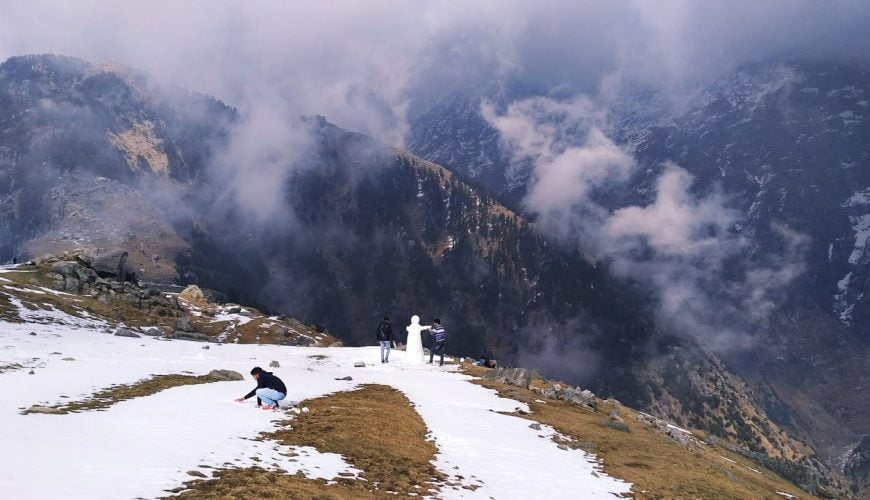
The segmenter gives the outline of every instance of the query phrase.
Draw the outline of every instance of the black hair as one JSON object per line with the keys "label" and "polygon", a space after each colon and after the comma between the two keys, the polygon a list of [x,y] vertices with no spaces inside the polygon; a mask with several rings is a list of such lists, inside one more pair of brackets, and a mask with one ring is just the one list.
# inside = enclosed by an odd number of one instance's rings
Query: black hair
{"label": "black hair", "polygon": [[257,375],[264,372],[265,371],[261,368],[259,367],[255,367],[250,371],[251,375]]}
{"label": "black hair", "polygon": [[433,320],[433,323],[437,324],[441,324],[441,320],[437,318]]}
{"label": "black hair", "polygon": [[384,316],[383,320],[386,321],[390,321],[390,320],[389,316]]}

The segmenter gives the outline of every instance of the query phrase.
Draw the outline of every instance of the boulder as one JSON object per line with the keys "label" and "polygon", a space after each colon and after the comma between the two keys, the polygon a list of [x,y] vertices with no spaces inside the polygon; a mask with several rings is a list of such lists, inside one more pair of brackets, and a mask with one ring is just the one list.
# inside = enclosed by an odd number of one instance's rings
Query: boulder
{"label": "boulder", "polygon": [[137,333],[131,330],[123,328],[119,328],[115,331],[114,335],[116,336],[136,338],[140,338],[141,336]]}
{"label": "boulder", "polygon": [[305,336],[299,335],[299,336],[282,341],[282,345],[293,346],[309,346],[315,342],[310,338]]}
{"label": "boulder", "polygon": [[239,381],[244,380],[244,376],[238,372],[232,370],[220,369],[210,371],[207,375],[209,377],[221,381]]}
{"label": "boulder", "polygon": [[82,285],[78,278],[67,278],[65,283],[63,287],[64,291],[71,293],[80,293],[82,290]]}
{"label": "boulder", "polygon": [[82,266],[76,262],[70,261],[61,261],[52,263],[51,267],[53,272],[60,275],[65,279],[73,278],[73,277],[77,278],[77,270]]}
{"label": "boulder", "polygon": [[64,411],[56,408],[49,407],[38,405],[33,405],[24,411],[24,413],[55,414],[64,414]]}
{"label": "boulder", "polygon": [[98,278],[97,274],[92,268],[81,266],[76,269],[76,275],[79,280],[83,283],[92,284],[96,282]]}
{"label": "boulder", "polygon": [[335,378],[335,380],[344,381],[351,381],[354,379],[350,376],[344,376],[346,377]]}
{"label": "boulder", "polygon": [[176,330],[184,332],[195,332],[195,330],[192,323],[188,317],[181,317],[176,320]]}
{"label": "boulder", "polygon": [[190,302],[200,302],[205,300],[205,297],[202,291],[198,286],[194,285],[188,285],[178,296]]}
{"label": "boulder", "polygon": [[158,337],[162,335],[162,333],[156,328],[147,328],[143,333],[144,335],[154,337]]}
{"label": "boulder", "polygon": [[273,360],[269,363],[269,367],[272,368],[278,368],[280,367],[280,363],[278,362],[279,361]]}
{"label": "boulder", "polygon": [[205,350],[206,350],[210,349],[209,345],[205,345],[201,348]]}
{"label": "boulder", "polygon": [[173,333],[167,336],[167,338],[171,339],[208,342],[214,340],[209,336],[204,334],[193,332],[178,331],[174,331]]}
{"label": "boulder", "polygon": [[366,366],[365,362],[359,361],[354,363],[354,367],[364,367]]}
{"label": "boulder", "polygon": [[135,275],[132,269],[127,265],[128,252],[122,248],[99,248],[85,252],[78,258],[84,263],[93,270],[101,277],[114,277],[120,281],[135,280]]}
{"label": "boulder", "polygon": [[239,314],[241,311],[241,307],[237,305],[235,305],[227,308],[226,312],[229,314]]}

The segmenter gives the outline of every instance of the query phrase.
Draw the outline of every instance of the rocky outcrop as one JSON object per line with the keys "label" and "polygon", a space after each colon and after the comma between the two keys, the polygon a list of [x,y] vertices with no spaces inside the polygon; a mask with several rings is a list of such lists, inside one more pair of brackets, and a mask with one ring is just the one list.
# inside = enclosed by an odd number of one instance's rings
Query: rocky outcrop
{"label": "rocky outcrop", "polygon": [[545,380],[539,372],[523,368],[496,368],[483,373],[482,378],[528,389],[546,398],[562,400],[572,404],[592,409],[595,407],[595,395],[589,390],[557,382]]}
{"label": "rocky outcrop", "polygon": [[533,380],[543,380],[543,377],[536,371],[523,368],[498,368],[484,373],[481,377],[488,380],[494,380],[506,384],[524,388],[529,388]]}

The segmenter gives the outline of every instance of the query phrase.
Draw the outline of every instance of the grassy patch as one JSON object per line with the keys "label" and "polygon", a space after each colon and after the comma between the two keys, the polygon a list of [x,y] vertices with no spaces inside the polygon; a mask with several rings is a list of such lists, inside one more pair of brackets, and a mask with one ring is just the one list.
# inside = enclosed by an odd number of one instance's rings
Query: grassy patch
{"label": "grassy patch", "polygon": [[132,384],[116,385],[100,391],[85,399],[47,407],[55,409],[61,414],[94,410],[104,410],[119,402],[140,397],[146,397],[157,393],[163,390],[175,387],[216,382],[221,380],[207,375],[200,376],[172,374],[168,375],[156,375]]}
{"label": "grassy patch", "polygon": [[18,309],[11,303],[6,295],[0,292],[0,320],[17,323],[22,321],[18,313]]}
{"label": "grassy patch", "polygon": [[363,481],[341,477],[333,484],[306,478],[302,474],[292,475],[253,468],[217,471],[215,479],[190,481],[179,497],[189,499],[250,498],[306,498],[339,499],[408,497],[413,493],[423,495],[430,490],[438,490],[442,476],[432,465],[437,449],[434,443],[426,439],[427,427],[402,393],[385,385],[366,385],[357,390],[330,395],[302,402],[311,410],[286,423],[284,428],[262,436],[288,445],[312,446],[321,451],[341,454],[352,465],[362,471]]}
{"label": "grassy patch", "polygon": [[[646,499],[707,498],[714,499],[783,499],[775,493],[780,490],[802,498],[812,498],[807,493],[770,471],[753,472],[749,467],[759,468],[746,459],[718,446],[689,447],[669,441],[664,435],[635,420],[635,412],[627,408],[619,408],[624,424],[614,425],[607,413],[616,407],[604,401],[597,401],[601,411],[590,412],[560,400],[547,400],[545,404],[537,402],[538,396],[529,390],[481,379],[477,383],[496,390],[503,396],[524,401],[530,406],[531,413],[516,414],[520,417],[552,426],[562,434],[573,440],[571,447],[581,448],[596,454],[604,463],[604,469],[610,475],[632,482],[635,498]],[[465,371],[472,375],[479,375],[484,369],[476,367],[465,367]]]}

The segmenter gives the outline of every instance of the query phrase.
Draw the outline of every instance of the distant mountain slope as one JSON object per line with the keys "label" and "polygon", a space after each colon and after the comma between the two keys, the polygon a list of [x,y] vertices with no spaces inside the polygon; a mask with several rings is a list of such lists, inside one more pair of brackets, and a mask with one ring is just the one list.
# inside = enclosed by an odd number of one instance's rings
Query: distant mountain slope
{"label": "distant mountain slope", "polygon": [[[870,69],[863,65],[815,61],[771,61],[743,67],[695,94],[680,110],[651,94],[631,91],[611,110],[608,133],[639,160],[634,175],[622,188],[600,193],[598,200],[607,208],[649,204],[666,161],[673,161],[694,175],[693,191],[700,195],[720,186],[734,207],[743,214],[738,231],[748,239],[751,251],[741,257],[743,263],[781,258],[784,249],[775,227],[782,223],[808,237],[809,246],[803,260],[806,270],[785,292],[783,303],[757,332],[764,346],[728,361],[749,381],[768,410],[780,423],[813,440],[829,462],[834,465],[870,431],[870,403],[866,391],[854,388],[870,385],[870,317],[868,221],[870,210]],[[512,164],[493,127],[479,113],[482,97],[503,106],[515,97],[495,94],[472,98],[467,94],[453,96],[420,117],[412,126],[410,149],[431,161],[440,162],[515,201],[521,200],[532,174],[530,165]],[[455,144],[461,144],[461,154],[452,153]]]}

